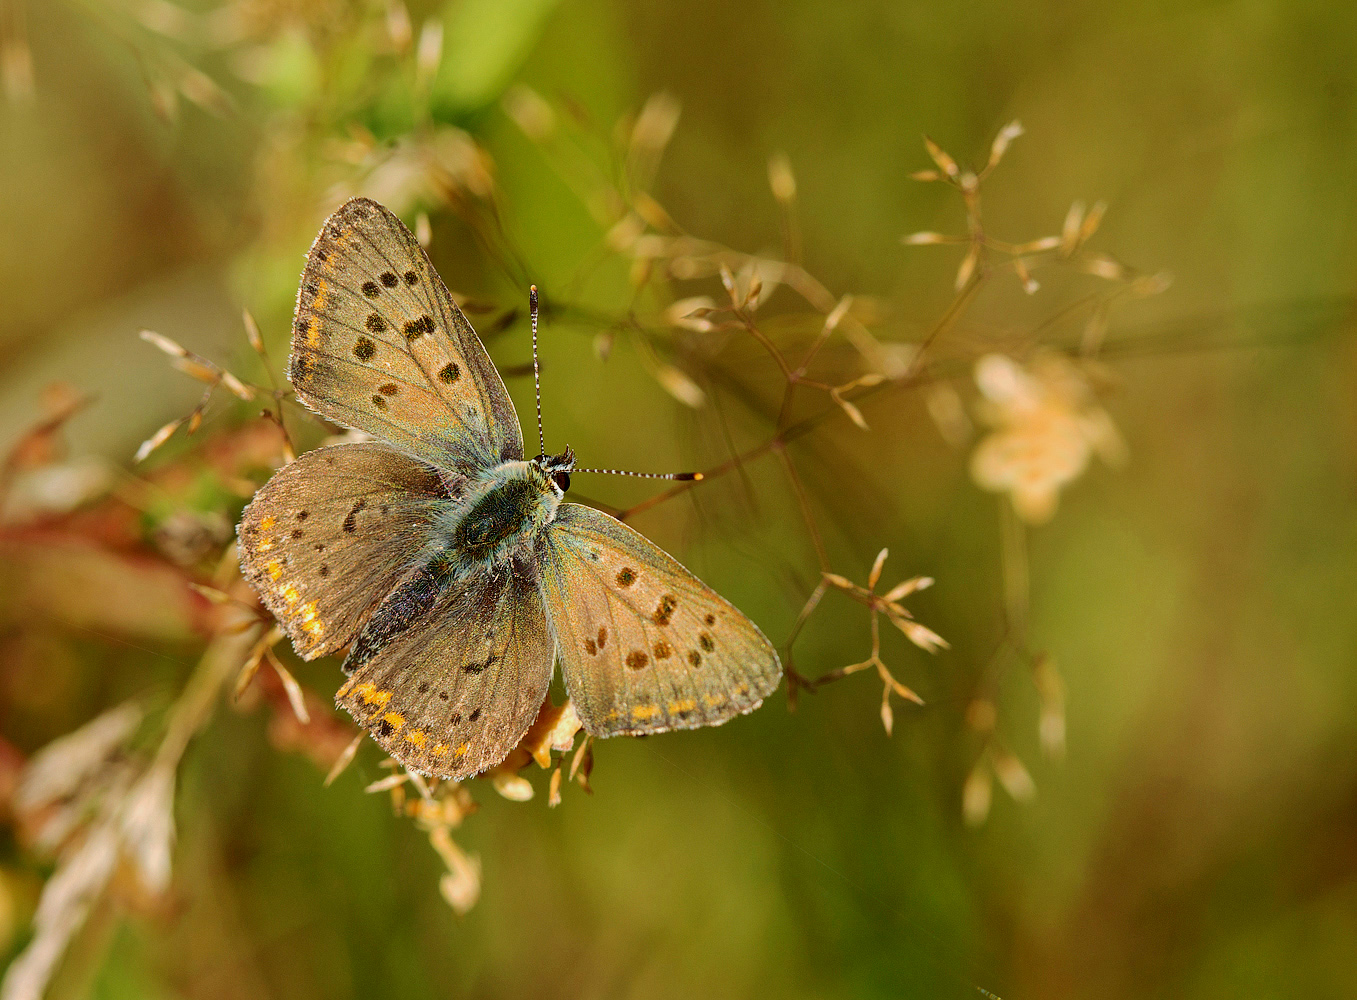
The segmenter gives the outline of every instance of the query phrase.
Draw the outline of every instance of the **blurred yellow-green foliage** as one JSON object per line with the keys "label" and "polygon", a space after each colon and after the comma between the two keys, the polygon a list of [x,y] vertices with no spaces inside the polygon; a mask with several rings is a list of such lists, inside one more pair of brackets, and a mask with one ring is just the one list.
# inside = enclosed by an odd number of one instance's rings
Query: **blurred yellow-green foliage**
{"label": "blurred yellow-green foliage", "polygon": [[[1347,3],[650,3],[572,0],[5,0],[0,6],[0,440],[7,453],[0,535],[0,957],[59,940],[51,983],[10,973],[4,997],[52,996],[909,997],[1340,997],[1357,983],[1357,359],[1351,335],[1357,260],[1357,9]],[[137,445],[199,405],[204,389],[136,335],[148,327],[267,391],[281,377],[302,256],[325,214],[350,192],[374,195],[430,235],[430,252],[532,420],[526,285],[543,288],[543,404],[549,449],[571,444],[585,465],[722,472],[666,500],[645,481],[576,476],[583,497],[620,511],[750,614],[810,680],[870,656],[869,611],[850,597],[888,547],[879,593],[917,575],[937,580],[907,607],[951,646],[930,657],[881,618],[881,661],[924,705],[891,694],[886,727],[875,671],[772,697],[759,712],[718,729],[596,744],[591,796],[566,780],[560,807],[547,808],[549,772],[529,766],[529,803],[468,782],[478,808],[446,843],[363,787],[391,775],[371,742],[328,788],[321,780],[354,731],[328,707],[340,675],[334,660],[303,664],[280,646],[314,720],[301,726],[269,665],[238,702],[228,689],[262,628],[240,613],[227,544],[244,499],[284,457],[276,427],[224,388],[142,464]],[[131,699],[80,795],[34,805],[27,762],[44,746]],[[965,198],[910,174],[984,166],[996,134],[1013,139],[969,220],[983,254],[912,233],[968,234]],[[77,889],[72,857],[91,859],[111,801],[152,826],[173,814],[176,841],[158,827]],[[797,365],[846,297],[793,398],[770,346]],[[284,400],[282,416],[299,448],[331,432]],[[250,349],[240,311],[257,319],[267,357]],[[1036,460],[1065,470],[1004,485]],[[734,312],[716,266],[725,263],[740,300]],[[794,633],[810,595],[825,597]]]}

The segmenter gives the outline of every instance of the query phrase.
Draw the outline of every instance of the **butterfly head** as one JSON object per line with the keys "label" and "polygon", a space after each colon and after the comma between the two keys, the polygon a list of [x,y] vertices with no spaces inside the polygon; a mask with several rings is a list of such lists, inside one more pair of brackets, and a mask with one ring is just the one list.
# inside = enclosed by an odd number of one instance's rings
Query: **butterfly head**
{"label": "butterfly head", "polygon": [[562,454],[554,456],[540,454],[533,459],[531,463],[550,483],[554,490],[560,498],[570,489],[570,473],[575,467],[575,455],[568,445]]}

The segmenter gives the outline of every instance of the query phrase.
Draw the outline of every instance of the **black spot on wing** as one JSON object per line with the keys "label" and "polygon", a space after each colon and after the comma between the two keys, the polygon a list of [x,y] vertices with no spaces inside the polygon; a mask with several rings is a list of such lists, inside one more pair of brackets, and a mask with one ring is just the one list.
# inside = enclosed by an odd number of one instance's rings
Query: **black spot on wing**
{"label": "black spot on wing", "polygon": [[485,661],[475,661],[464,664],[462,667],[463,672],[474,675],[478,674],[482,672],[494,663],[497,658],[494,654],[490,654]]}
{"label": "black spot on wing", "polygon": [[652,616],[652,620],[656,625],[663,626],[668,625],[677,606],[677,598],[671,594],[664,594],[660,600]]}
{"label": "black spot on wing", "polygon": [[342,527],[345,532],[351,534],[356,531],[356,519],[358,514],[363,510],[366,505],[366,499],[359,499],[343,521]]}
{"label": "black spot on wing", "polygon": [[432,334],[436,328],[434,321],[430,315],[424,314],[416,319],[408,321],[404,324],[403,329],[405,335],[409,340],[413,340],[425,334]]}

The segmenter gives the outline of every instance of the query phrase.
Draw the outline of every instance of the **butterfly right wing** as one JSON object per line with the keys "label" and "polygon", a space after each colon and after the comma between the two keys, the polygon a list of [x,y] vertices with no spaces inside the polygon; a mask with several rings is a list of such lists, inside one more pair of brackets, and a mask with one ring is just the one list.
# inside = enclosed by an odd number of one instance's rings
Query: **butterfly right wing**
{"label": "butterfly right wing", "polygon": [[241,571],[291,638],[297,653],[308,660],[336,651],[351,643],[369,612],[409,570],[428,543],[431,523],[447,502],[448,492],[436,470],[378,442],[324,447],[308,452],[278,471],[245,508],[238,530]]}
{"label": "butterfly right wing", "polygon": [[304,404],[336,422],[365,431],[426,462],[467,474],[522,456],[521,433],[513,404],[492,361],[412,233],[395,215],[375,201],[355,197],[326,219],[309,253],[298,295],[288,375]]}
{"label": "butterfly right wing", "polygon": [[567,691],[586,730],[592,735],[639,734],[718,724],[756,708],[779,684],[783,672],[775,649],[750,619],[640,533],[608,515],[575,503],[562,503],[547,530],[542,561],[543,588],[556,636]]}

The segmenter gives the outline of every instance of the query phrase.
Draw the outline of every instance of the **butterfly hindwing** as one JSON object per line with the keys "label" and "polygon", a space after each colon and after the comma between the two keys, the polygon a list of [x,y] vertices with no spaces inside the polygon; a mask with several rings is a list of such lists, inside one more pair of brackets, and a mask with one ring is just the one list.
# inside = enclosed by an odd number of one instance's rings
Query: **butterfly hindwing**
{"label": "butterfly hindwing", "polygon": [[299,655],[309,659],[336,651],[352,641],[366,615],[407,572],[427,542],[429,526],[448,496],[437,471],[377,442],[324,447],[305,454],[276,473],[245,509],[238,530],[242,571],[291,638]]}
{"label": "butterfly hindwing", "polygon": [[717,724],[754,709],[775,689],[783,673],[775,650],[754,623],[665,552],[626,525],[594,509],[563,502],[547,532],[542,569],[543,588],[556,635],[566,688],[586,730],[596,736],[647,733]]}
{"label": "butterfly hindwing", "polygon": [[345,203],[325,222],[309,253],[298,296],[288,375],[303,402],[336,422],[368,432],[417,457],[446,469],[469,473],[522,457],[521,433],[512,402],[493,363],[412,233],[385,206],[357,197]]}
{"label": "butterfly hindwing", "polygon": [[[390,755],[412,770],[459,780],[500,763],[521,739],[536,717],[548,689],[553,666],[553,643],[535,571],[530,564],[507,563],[499,567],[462,576],[445,585],[435,584],[427,572],[417,571],[394,592],[389,603],[375,610],[354,648],[364,650],[364,660],[338,692],[337,699]],[[405,614],[413,604],[423,608],[413,619],[391,628],[392,616]],[[440,590],[431,600],[421,600],[420,589],[433,584]],[[381,637],[370,646],[370,636]]]}

